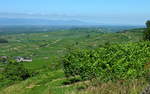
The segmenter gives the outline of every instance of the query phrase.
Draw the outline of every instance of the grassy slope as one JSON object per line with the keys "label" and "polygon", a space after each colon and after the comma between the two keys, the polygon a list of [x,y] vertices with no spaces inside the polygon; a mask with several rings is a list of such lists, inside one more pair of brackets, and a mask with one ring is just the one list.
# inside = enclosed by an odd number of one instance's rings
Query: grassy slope
{"label": "grassy slope", "polygon": [[[34,77],[28,79],[24,81],[20,82],[17,83],[4,88],[1,88],[1,90],[0,94],[52,94],[75,94],[80,93],[80,92],[78,92],[78,87],[84,87],[88,84],[87,82],[83,83],[75,84],[67,86],[65,86],[61,83],[67,79],[64,78],[64,74],[62,70],[53,71],[49,71],[48,69],[53,67],[53,63],[56,62],[60,63],[58,59],[57,61],[56,58],[60,58],[64,53],[66,48],[74,46],[78,41],[78,45],[75,46],[78,47],[97,47],[106,43],[106,42],[115,43],[138,42],[137,41],[141,40],[142,36],[142,32],[135,32],[115,33],[107,33],[87,32],[82,32],[66,31],[62,31],[60,32],[36,33],[26,34],[22,34],[8,35],[2,36],[0,37],[8,38],[10,42],[9,44],[0,44],[0,55],[17,56],[29,56],[31,55],[33,59],[33,62],[29,63],[24,63],[24,64],[27,68],[40,71],[40,74]],[[92,94],[88,92],[93,92],[93,87],[89,88],[91,87],[87,88],[87,92],[83,92],[81,89],[81,94],[82,93],[90,94]],[[111,91],[111,89],[115,91],[121,85],[115,84],[116,88],[110,88]],[[137,84],[139,85],[144,84],[143,86],[147,84],[143,81],[142,81]],[[95,88],[97,92],[99,91],[99,88]],[[109,84],[104,87],[109,87],[110,84]],[[105,90],[104,88],[104,92],[107,92],[106,88]],[[129,86],[133,88],[134,85]],[[91,35],[88,38],[87,35]],[[140,89],[137,90],[141,90],[141,86]],[[127,88],[129,88],[128,85]],[[102,86],[103,88],[103,83]],[[127,87],[122,87],[125,88]]]}
{"label": "grassy slope", "polygon": [[[64,78],[64,75],[62,70],[57,70],[59,71],[52,72],[48,72],[48,71],[42,74],[28,79],[24,81],[20,82],[17,83],[4,88],[1,88],[0,94],[100,94],[101,91],[101,94],[137,94],[141,92],[143,88],[147,86],[148,84],[145,80],[141,79],[132,81],[130,82],[131,83],[127,82],[123,84],[120,82],[119,81],[115,83],[114,82],[102,83],[97,84],[96,82],[96,81],[91,82],[85,81],[87,82],[79,82],[74,84],[68,85],[63,85],[63,82],[66,81],[66,78]],[[94,84],[95,82],[96,84]]]}

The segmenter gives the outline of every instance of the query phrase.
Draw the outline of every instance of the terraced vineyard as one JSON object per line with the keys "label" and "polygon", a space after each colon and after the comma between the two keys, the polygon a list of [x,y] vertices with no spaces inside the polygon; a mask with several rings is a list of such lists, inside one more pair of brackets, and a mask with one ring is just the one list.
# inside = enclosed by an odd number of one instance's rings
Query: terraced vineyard
{"label": "terraced vineyard", "polygon": [[16,56],[21,56],[30,57],[34,60],[31,62],[23,62],[23,66],[31,71],[35,73],[32,77],[22,81],[16,81],[12,83],[8,83],[9,81],[5,79],[5,80],[0,76],[1,85],[0,94],[99,94],[100,91],[103,94],[109,94],[111,91],[111,94],[136,94],[141,92],[148,84],[149,79],[147,77],[149,73],[149,69],[150,43],[142,41],[144,29],[138,29],[126,30],[123,32],[107,32],[104,30],[84,28],[85,29],[72,29],[58,30],[54,32],[23,33],[7,34],[1,34],[0,38],[8,40],[8,43],[0,43],[0,56],[7,56],[11,59]]}

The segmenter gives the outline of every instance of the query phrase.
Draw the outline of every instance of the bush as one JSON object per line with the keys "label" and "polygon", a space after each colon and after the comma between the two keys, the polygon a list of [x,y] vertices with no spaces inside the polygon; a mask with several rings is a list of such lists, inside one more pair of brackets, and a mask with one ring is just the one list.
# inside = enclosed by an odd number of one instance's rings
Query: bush
{"label": "bush", "polygon": [[103,80],[107,80],[126,79],[132,79],[140,77],[146,74],[147,74],[148,69],[145,69],[144,66],[148,60],[148,59],[150,56],[150,43],[148,42],[143,42],[139,43],[132,43],[124,44],[112,45],[101,48],[96,49],[92,50],[84,49],[73,50],[71,51],[65,56],[63,61],[64,71],[67,77],[79,75],[82,79],[88,79],[97,78],[97,77]]}
{"label": "bush", "polygon": [[25,80],[30,77],[34,75],[34,73],[33,72],[29,72],[29,70],[25,68],[24,67],[22,63],[14,62],[10,62],[8,61],[7,63],[3,64],[2,68],[1,66],[0,75],[0,80],[1,84],[0,82],[0,88],[6,86],[10,85],[16,82],[16,81],[20,81]]}
{"label": "bush", "polygon": [[8,63],[4,66],[3,73],[4,78],[7,79],[14,81],[17,81],[24,80],[30,77],[31,76],[31,72],[30,74],[29,71],[26,69],[24,67],[22,63],[14,62],[10,62]]}
{"label": "bush", "polygon": [[8,43],[8,41],[4,39],[0,39],[0,43]]}

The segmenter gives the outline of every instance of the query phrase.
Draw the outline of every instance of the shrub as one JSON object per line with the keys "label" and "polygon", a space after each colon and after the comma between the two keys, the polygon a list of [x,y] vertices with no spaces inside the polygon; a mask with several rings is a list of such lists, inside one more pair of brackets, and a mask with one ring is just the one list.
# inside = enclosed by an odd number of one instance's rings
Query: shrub
{"label": "shrub", "polygon": [[24,80],[30,77],[31,76],[31,72],[30,74],[29,71],[25,68],[24,67],[22,63],[14,62],[10,62],[8,63],[4,66],[3,73],[5,79],[8,79],[14,81],[20,80]]}
{"label": "shrub", "polygon": [[0,39],[0,43],[8,43],[8,41],[4,39]]}
{"label": "shrub", "polygon": [[132,79],[137,78],[146,74],[148,70],[143,68],[145,67],[144,66],[148,60],[148,59],[150,56],[150,43],[148,42],[141,42],[137,43],[119,44],[107,46],[102,48],[98,48],[93,50],[83,49],[78,49],[70,51],[64,58],[63,62],[64,70],[65,73],[67,77],[79,75],[82,79],[88,79],[97,78],[97,77],[103,80],[107,80],[126,79]]}

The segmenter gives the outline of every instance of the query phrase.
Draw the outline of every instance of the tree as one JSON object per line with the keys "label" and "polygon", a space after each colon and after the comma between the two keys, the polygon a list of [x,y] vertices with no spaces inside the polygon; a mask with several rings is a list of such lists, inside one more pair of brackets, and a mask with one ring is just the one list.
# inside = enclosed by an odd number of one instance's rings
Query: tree
{"label": "tree", "polygon": [[147,28],[150,28],[150,21],[149,19],[146,23]]}
{"label": "tree", "polygon": [[0,43],[8,43],[8,41],[4,39],[0,39]]}
{"label": "tree", "polygon": [[4,66],[3,73],[4,77],[13,81],[20,80],[24,80],[30,77],[31,75],[29,71],[24,67],[22,63],[14,62],[9,62]]}
{"label": "tree", "polygon": [[146,23],[147,28],[145,29],[144,36],[144,40],[150,41],[150,21],[149,19]]}

